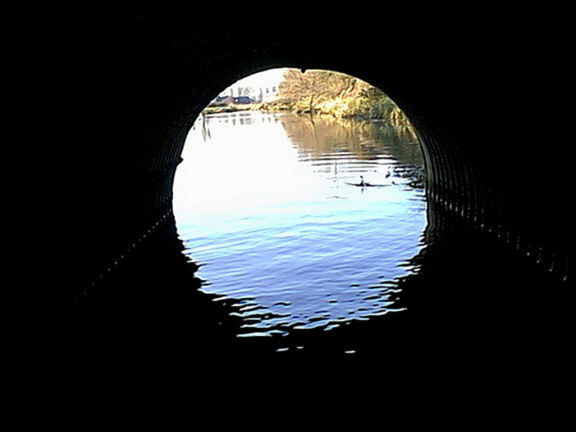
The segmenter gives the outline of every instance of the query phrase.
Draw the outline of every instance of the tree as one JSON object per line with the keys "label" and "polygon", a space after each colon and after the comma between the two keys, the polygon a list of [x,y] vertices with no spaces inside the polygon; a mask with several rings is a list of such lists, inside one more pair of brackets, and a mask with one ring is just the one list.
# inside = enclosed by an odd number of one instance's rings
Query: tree
{"label": "tree", "polygon": [[405,116],[392,100],[387,97],[383,92],[363,81],[348,75],[335,72],[316,70],[311,70],[304,72],[297,69],[288,69],[284,76],[284,80],[280,85],[280,97],[287,101],[293,111],[303,113],[314,113],[318,112],[346,118],[351,117],[358,117],[370,119],[386,119],[392,122],[405,120]]}

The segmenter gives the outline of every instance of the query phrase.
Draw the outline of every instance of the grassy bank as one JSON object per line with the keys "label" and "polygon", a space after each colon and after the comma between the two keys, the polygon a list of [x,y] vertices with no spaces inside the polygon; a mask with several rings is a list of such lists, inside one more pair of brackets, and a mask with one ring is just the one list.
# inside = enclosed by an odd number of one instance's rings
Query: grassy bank
{"label": "grassy bank", "polygon": [[363,81],[348,75],[328,71],[314,70],[303,72],[296,69],[289,69],[284,76],[284,80],[280,85],[280,94],[281,98],[277,101],[263,104],[261,108],[272,111],[286,111],[299,114],[308,113],[324,114],[343,119],[378,120],[398,126],[410,125],[409,120],[402,110],[385,94],[377,88]]}
{"label": "grassy bank", "polygon": [[213,106],[208,106],[202,111],[204,115],[226,113],[231,113],[244,111],[259,110],[259,104],[229,104],[231,105]]}

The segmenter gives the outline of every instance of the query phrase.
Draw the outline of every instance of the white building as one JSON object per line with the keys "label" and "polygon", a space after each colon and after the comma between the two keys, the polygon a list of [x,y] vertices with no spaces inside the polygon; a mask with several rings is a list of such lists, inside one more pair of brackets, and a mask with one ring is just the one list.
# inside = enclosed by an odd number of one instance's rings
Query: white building
{"label": "white building", "polygon": [[267,102],[275,100],[279,97],[279,87],[286,69],[272,69],[267,71],[261,72],[247,77],[238,81],[223,91],[219,96],[233,96],[231,97],[247,96],[258,102]]}

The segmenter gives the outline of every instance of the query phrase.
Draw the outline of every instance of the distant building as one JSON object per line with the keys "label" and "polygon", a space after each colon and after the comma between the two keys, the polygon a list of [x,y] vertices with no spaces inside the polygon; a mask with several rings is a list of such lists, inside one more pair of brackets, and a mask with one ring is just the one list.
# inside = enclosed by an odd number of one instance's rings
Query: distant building
{"label": "distant building", "polygon": [[247,96],[239,96],[233,98],[233,102],[236,104],[250,104],[254,102],[253,99]]}
{"label": "distant building", "polygon": [[[283,77],[284,69],[277,69],[259,73],[240,80],[224,90],[211,104],[225,104],[238,103],[242,104],[260,102],[269,102],[279,99],[279,87]],[[235,98],[239,98],[237,102],[233,102]],[[252,101],[249,102],[244,98],[248,98]]]}
{"label": "distant building", "polygon": [[[250,87],[244,86],[235,86],[233,85],[225,90],[215,101],[220,101],[228,103],[244,103],[265,102],[269,102],[279,98],[279,86],[254,86]],[[234,102],[228,98],[238,99],[238,101]],[[246,101],[250,98],[250,102]]]}
{"label": "distant building", "polygon": [[260,102],[270,102],[278,99],[279,97],[279,87],[277,86],[273,86],[269,87],[261,88],[260,91],[261,98]]}
{"label": "distant building", "polygon": [[220,95],[211,102],[209,106],[225,106],[234,103],[234,99],[232,96],[228,95]]}
{"label": "distant building", "polygon": [[225,106],[233,104],[251,104],[255,102],[253,99],[247,96],[239,96],[235,97],[228,95],[219,96],[210,103],[209,106],[216,107],[221,106]]}

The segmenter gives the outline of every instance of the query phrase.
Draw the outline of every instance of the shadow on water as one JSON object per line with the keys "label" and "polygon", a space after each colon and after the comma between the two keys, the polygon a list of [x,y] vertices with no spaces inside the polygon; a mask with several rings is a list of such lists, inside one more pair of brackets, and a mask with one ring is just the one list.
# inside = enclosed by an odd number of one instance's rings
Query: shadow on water
{"label": "shadow on water", "polygon": [[[569,305],[564,299],[561,284],[548,273],[482,234],[471,231],[429,204],[427,208],[428,225],[420,252],[404,264],[413,270],[394,280],[397,288],[397,306],[406,310],[351,321],[335,329],[303,329],[261,338],[238,338],[243,322],[238,316],[238,305],[202,290],[203,281],[198,277],[198,266],[185,255],[185,246],[179,238],[175,219],[171,216],[120,265],[96,284],[75,306],[73,314],[62,318],[60,326],[42,335],[43,340],[22,341],[22,345],[32,346],[24,359],[19,358],[15,368],[23,375],[39,374],[71,379],[105,378],[142,380],[161,379],[191,382],[200,379],[231,381],[270,371],[275,374],[319,369],[334,371],[335,375],[367,373],[371,380],[406,381],[429,376],[445,381],[496,379],[496,375],[524,380],[564,370],[570,360]],[[373,130],[355,144],[358,152],[369,157]],[[304,141],[300,143],[302,153],[323,151]],[[396,153],[399,160],[410,161],[411,155],[402,156],[399,148]],[[289,134],[295,125],[283,124]],[[321,128],[316,128],[316,136],[323,133]]]}
{"label": "shadow on water", "polygon": [[354,321],[333,331],[311,330],[294,331],[287,336],[244,339],[236,337],[241,323],[234,315],[234,307],[200,291],[201,281],[196,276],[197,266],[183,255],[184,248],[177,236],[175,222],[172,218],[143,244],[140,250],[128,259],[124,265],[101,281],[77,306],[75,315],[47,342],[49,355],[37,353],[19,366],[25,374],[35,373],[56,374],[62,379],[84,377],[193,380],[199,377],[227,380],[265,371],[280,373],[304,371],[316,367],[356,374],[370,366],[374,379],[409,381],[413,377],[431,376],[447,380],[458,380],[463,372],[479,380],[503,372],[509,377],[544,368],[551,373],[550,367],[568,361],[567,319],[555,282],[549,275],[482,236],[457,227],[448,235],[426,233],[435,240],[408,263],[419,270],[397,281],[401,293],[398,300],[407,311]]}

